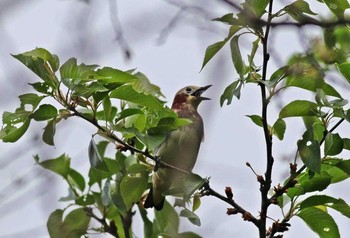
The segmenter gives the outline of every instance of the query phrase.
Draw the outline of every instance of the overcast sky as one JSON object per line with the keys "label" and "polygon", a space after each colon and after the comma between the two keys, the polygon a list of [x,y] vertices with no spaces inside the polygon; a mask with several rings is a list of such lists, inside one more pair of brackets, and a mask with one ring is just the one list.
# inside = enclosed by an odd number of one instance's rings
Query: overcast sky
{"label": "overcast sky", "polygon": [[[25,52],[40,46],[59,56],[62,63],[70,57],[76,57],[79,62],[109,66],[124,70],[135,68],[146,74],[153,83],[159,85],[170,104],[176,91],[185,85],[214,85],[205,94],[213,99],[205,102],[199,108],[205,123],[205,138],[194,171],[204,177],[211,177],[211,187],[222,194],[226,185],[232,187],[236,201],[257,216],[260,205],[259,185],[250,170],[244,165],[248,160],[260,175],[264,173],[265,160],[264,139],[261,129],[253,125],[245,115],[260,114],[259,88],[255,85],[247,85],[243,88],[241,100],[234,100],[230,106],[219,107],[219,98],[225,87],[238,77],[233,68],[227,47],[219,54],[200,72],[201,65],[206,47],[211,44],[224,38],[227,30],[223,25],[209,20],[221,16],[229,11],[229,7],[218,2],[207,1],[204,7],[201,1],[181,1],[185,4],[197,4],[199,8],[188,8],[179,14],[179,6],[161,0],[143,1],[132,0],[126,1],[118,1],[118,9],[107,1],[92,0],[90,4],[75,0],[30,0],[24,1],[0,0],[0,112],[13,111],[19,102],[17,96],[32,89],[26,84],[36,80],[36,76],[9,55]],[[63,208],[66,204],[57,202],[60,197],[66,195],[67,189],[65,182],[57,176],[39,168],[34,163],[31,155],[38,154],[44,159],[56,157],[65,152],[72,157],[72,167],[86,174],[89,167],[87,149],[92,134],[96,131],[93,127],[75,117],[68,121],[60,123],[57,129],[56,144],[54,148],[44,145],[40,138],[44,124],[32,123],[29,133],[16,144],[8,144],[0,143],[0,174],[2,181],[0,188],[0,237],[47,237],[46,222],[50,213],[57,208]],[[226,212],[227,205],[215,198],[204,197],[197,213],[201,219],[202,227],[196,227],[182,219],[182,229],[196,231],[204,237],[247,237],[257,237],[257,230],[252,224],[243,221],[239,215],[227,217]],[[273,174],[273,184],[283,181],[288,171],[289,163],[293,160],[296,149],[296,141],[301,137],[303,130],[296,119],[288,119],[286,137],[284,141],[274,141],[275,155],[275,170]],[[274,55],[269,70],[270,75],[277,66],[283,66],[291,53],[303,51],[305,46],[301,42],[295,29],[279,29],[271,35]],[[318,237],[298,218],[293,218],[291,221],[292,227],[283,237]],[[277,119],[278,107],[301,95],[311,99],[310,94],[296,91],[287,94],[283,101],[272,102],[270,116],[271,121]],[[326,193],[335,197],[343,197],[350,203],[349,193],[342,193],[348,190],[350,183],[348,181],[330,188]],[[121,31],[132,57],[126,61],[120,42],[116,41],[116,34]],[[342,235],[349,234],[348,219],[335,215]],[[141,222],[135,221],[135,229],[137,237],[142,237]],[[271,217],[281,218],[279,209],[271,207]],[[111,8],[118,11],[119,24],[115,24],[115,18],[111,17]],[[308,36],[318,34],[315,28],[303,33]],[[250,43],[243,40],[241,44],[245,50],[250,47]],[[248,54],[243,49],[243,56]],[[179,17],[174,21],[177,13]]]}

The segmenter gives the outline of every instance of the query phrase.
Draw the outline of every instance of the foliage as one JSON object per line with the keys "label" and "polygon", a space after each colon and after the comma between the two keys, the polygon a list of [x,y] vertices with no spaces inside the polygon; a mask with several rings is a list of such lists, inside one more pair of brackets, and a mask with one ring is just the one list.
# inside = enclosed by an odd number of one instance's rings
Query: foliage
{"label": "foliage", "polygon": [[[320,1],[333,15],[330,21],[321,21],[306,1],[298,0],[273,12],[273,0],[246,0],[241,6],[226,0],[239,13],[229,13],[214,20],[229,27],[226,38],[208,46],[205,53],[202,68],[229,42],[233,66],[239,76],[224,89],[219,104],[231,104],[235,96],[238,100],[246,83],[259,85],[262,104],[262,115],[248,115],[249,119],[264,131],[267,154],[266,158],[267,164],[265,175],[257,175],[261,193],[261,209],[255,217],[234,200],[231,188],[227,187],[224,196],[210,188],[209,182],[198,175],[189,176],[182,199],[177,199],[175,205],[182,207],[179,213],[167,201],[162,211],[156,211],[152,222],[142,205],[143,195],[150,185],[150,178],[154,163],[161,163],[152,154],[154,150],[164,139],[167,133],[191,122],[180,118],[175,113],[165,106],[160,89],[151,83],[144,74],[131,70],[127,71],[94,65],[78,64],[76,58],[71,58],[61,65],[57,56],[42,48],[37,49],[13,56],[38,76],[41,80],[31,84],[35,93],[20,94],[20,106],[13,112],[4,112],[2,118],[3,126],[0,132],[0,139],[5,142],[15,142],[24,135],[33,121],[46,121],[42,139],[47,144],[53,146],[56,128],[61,121],[78,117],[96,127],[97,131],[91,140],[89,147],[90,171],[85,176],[70,167],[70,157],[64,154],[56,158],[42,161],[37,155],[34,159],[40,166],[53,172],[64,178],[70,189],[70,196],[61,199],[69,203],[66,209],[53,211],[48,220],[47,225],[51,237],[79,237],[92,231],[107,232],[116,237],[132,237],[131,222],[137,207],[144,224],[144,237],[199,237],[196,233],[179,231],[179,216],[187,217],[194,225],[200,225],[200,218],[193,212],[201,205],[200,196],[211,195],[231,205],[226,214],[242,214],[243,219],[252,222],[259,230],[259,237],[282,237],[275,234],[286,232],[293,217],[298,216],[322,238],[340,238],[338,227],[328,210],[333,209],[350,219],[350,207],[344,200],[325,195],[323,191],[333,184],[350,178],[350,160],[342,157],[342,151],[350,149],[350,140],[339,131],[335,132],[341,124],[350,122],[350,111],[347,107],[348,101],[342,97],[329,77],[330,73],[337,74],[337,79],[350,84],[350,49],[349,45],[350,33],[344,13],[350,6],[346,0]],[[312,39],[308,51],[293,55],[285,65],[268,75],[270,31],[284,25],[303,27],[310,25],[320,26],[323,31],[323,37]],[[296,143],[300,162],[296,158],[290,164],[290,176],[283,182],[272,187],[271,176],[274,158],[272,144],[275,138],[283,141],[289,118],[302,118],[306,130]],[[314,100],[299,98],[286,104],[271,124],[267,116],[269,103],[282,95],[286,90],[305,90],[312,93]],[[272,205],[279,205],[282,217],[271,224],[267,224],[268,209]],[[243,38],[251,41],[251,51],[246,59],[242,53],[240,42]],[[117,148],[113,159],[106,154],[108,144],[114,144]],[[102,227],[89,227],[91,217],[98,221]],[[193,203],[192,210],[185,206],[190,199]],[[45,102],[47,98],[53,98],[57,103]],[[262,51],[262,57],[258,56],[257,51]]]}

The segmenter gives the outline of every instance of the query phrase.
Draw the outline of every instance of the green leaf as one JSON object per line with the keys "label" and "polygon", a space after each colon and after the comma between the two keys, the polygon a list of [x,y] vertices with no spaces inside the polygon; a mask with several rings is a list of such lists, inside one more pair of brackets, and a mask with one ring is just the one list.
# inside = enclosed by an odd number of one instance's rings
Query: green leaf
{"label": "green leaf", "polygon": [[54,159],[52,159],[46,160],[41,162],[37,161],[40,166],[62,176],[62,177],[67,178],[67,177],[71,170],[70,167],[70,159],[67,155],[63,154],[62,155]]}
{"label": "green leaf", "polygon": [[63,224],[61,231],[65,236],[61,234],[62,235],[59,237],[74,238],[80,237],[86,234],[90,222],[90,218],[86,213],[84,209],[85,208],[77,208],[69,213],[65,218]]}
{"label": "green leaf", "polygon": [[58,238],[62,237],[63,233],[62,235],[61,227],[63,226],[62,222],[63,218],[63,210],[59,209],[56,210],[50,214],[50,215],[47,222],[47,226],[50,237],[51,238]]}
{"label": "green leaf", "polygon": [[350,207],[345,201],[341,199],[337,199],[329,196],[323,195],[315,195],[305,199],[305,200],[300,203],[300,210],[310,207],[322,205],[326,206],[335,210],[339,212],[348,218],[350,218]]}
{"label": "green leaf", "polygon": [[31,85],[37,92],[45,94],[50,95],[52,94],[52,90],[49,84],[44,82],[37,82],[35,83],[29,83],[29,85]]}
{"label": "green leaf", "polygon": [[173,207],[165,200],[165,202],[162,210],[159,211],[155,210],[155,218],[154,222],[153,233],[154,237],[158,237],[161,234],[165,234],[169,235],[165,237],[173,237],[178,234],[179,222],[179,218],[177,213]]}
{"label": "green leaf", "polygon": [[132,82],[139,79],[136,76],[126,72],[120,71],[120,70],[109,67],[105,67],[101,69],[98,69],[96,72],[98,76],[98,80],[104,84],[114,84],[121,85],[123,84]]}
{"label": "green leaf", "polygon": [[295,100],[288,104],[281,110],[279,114],[279,118],[294,117],[311,116],[315,116],[317,113],[318,104],[308,101],[304,100]]}
{"label": "green leaf", "polygon": [[202,225],[201,224],[199,217],[193,212],[192,212],[189,210],[185,208],[186,209],[181,210],[180,212],[180,216],[185,217],[193,224],[198,226]]}
{"label": "green leaf", "polygon": [[[337,183],[349,178],[350,174],[346,173],[347,172],[342,169],[341,170],[343,160],[342,159],[328,158],[328,156],[325,160],[324,158],[321,165],[321,173],[325,171],[328,175],[332,177],[331,182],[332,183]],[[345,168],[346,170],[346,165]]]}
{"label": "green leaf", "polygon": [[231,26],[229,32],[228,36],[222,41],[220,41],[211,45],[207,47],[204,58],[203,63],[201,69],[202,70],[207,63],[213,58],[232,37],[236,33],[242,28],[238,26]]}
{"label": "green leaf", "polygon": [[4,142],[11,142],[11,143],[15,142],[21,138],[27,130],[30,124],[30,120],[28,119],[19,127],[11,126],[9,125],[4,128],[3,127],[0,131],[0,139]]}
{"label": "green leaf", "polygon": [[275,134],[279,140],[283,140],[286,129],[286,124],[284,120],[280,118],[278,119],[277,120],[272,127],[273,131],[273,134]]}
{"label": "green leaf", "polygon": [[189,200],[193,193],[197,191],[200,187],[201,188],[206,181],[206,180],[197,174],[192,173],[186,176],[186,178],[184,188],[184,199],[185,201]]}
{"label": "green leaf", "polygon": [[227,100],[227,105],[230,105],[232,101],[234,95],[235,96],[236,96],[238,100],[240,98],[242,83],[240,80],[238,80],[232,83],[227,87],[226,88],[223,94],[221,95],[220,100],[220,106],[222,107],[225,101]]}
{"label": "green leaf", "polygon": [[309,207],[298,211],[297,216],[301,218],[314,232],[318,234],[320,238],[340,238],[338,227],[333,218],[326,212],[318,208],[313,207]]}
{"label": "green leaf", "polygon": [[244,75],[244,63],[240,52],[238,40],[240,35],[238,35],[233,37],[230,43],[232,61],[236,70],[240,77],[240,79],[243,79]]}
{"label": "green leaf", "polygon": [[85,180],[83,176],[77,171],[73,169],[70,169],[67,178],[67,180],[70,185],[77,188],[81,191],[83,192],[85,188]]}
{"label": "green leaf", "polygon": [[164,96],[161,92],[160,88],[157,86],[151,83],[150,82],[148,78],[143,73],[139,72],[134,75],[138,78],[138,80],[134,80],[132,84],[134,89],[138,92],[141,93],[148,95],[148,94],[156,96]]}
{"label": "green leaf", "polygon": [[27,93],[29,94],[24,94],[19,96],[19,98],[21,102],[21,107],[24,107],[26,105],[30,105],[32,106],[31,111],[34,111],[37,107],[41,101],[44,97],[45,96],[40,96],[36,94],[32,93]]}
{"label": "green leaf", "polygon": [[306,13],[312,15],[317,15],[317,13],[313,12],[310,8],[309,4],[305,1],[301,0],[298,0],[285,7],[286,12],[287,11],[290,11]]}
{"label": "green leaf", "polygon": [[203,237],[193,232],[182,232],[184,233],[179,233],[179,235],[175,238],[201,238]]}
{"label": "green leaf", "polygon": [[271,76],[269,82],[269,86],[270,84],[273,88],[274,87],[283,79],[289,76],[290,74],[290,68],[287,64],[287,66],[284,66],[276,70]]}
{"label": "green leaf", "polygon": [[[61,66],[60,70],[60,74],[62,79],[71,79],[74,81],[79,81],[84,80],[82,81],[90,80],[98,74],[93,70],[99,66],[97,65],[87,65],[83,64],[77,65],[77,59],[75,58],[70,58]],[[64,83],[69,81],[63,81]],[[70,86],[66,84],[66,86],[68,86],[69,87]]]}
{"label": "green leaf", "polygon": [[350,82],[350,63],[348,62],[340,64],[336,64],[336,66],[338,70],[344,77],[347,81],[349,84]]}
{"label": "green leaf", "polygon": [[315,172],[320,173],[321,164],[320,147],[319,143],[318,141],[314,139],[313,130],[309,129],[303,134],[303,138],[297,142],[299,154],[303,162],[311,171]]}
{"label": "green leaf", "polygon": [[291,77],[290,75],[286,81],[286,86],[296,87],[304,89],[310,91],[315,92],[319,89],[320,89],[327,95],[336,97],[341,98],[341,96],[332,86],[328,84],[320,77],[304,75],[292,75]]}
{"label": "green leaf", "polygon": [[195,211],[200,207],[201,203],[201,199],[200,199],[201,197],[199,193],[195,193],[193,197],[193,202],[192,209],[193,213]]}
{"label": "green leaf", "polygon": [[332,177],[326,173],[325,172],[321,172],[321,174],[315,174],[311,179],[309,175],[309,174],[305,172],[298,176],[297,179],[298,183],[293,187],[288,189],[287,195],[291,198],[302,195],[306,193],[317,191],[322,191],[328,187],[331,183]]}
{"label": "green leaf", "polygon": [[115,89],[110,93],[110,97],[112,98],[116,98],[141,105],[147,107],[158,110],[161,110],[163,107],[162,103],[155,97],[151,95],[145,95],[147,94],[137,92],[131,85],[124,85]]}
{"label": "green leaf", "polygon": [[334,14],[339,18],[342,19],[344,18],[344,14],[346,9],[350,8],[350,4],[349,4],[348,0],[323,0],[323,1],[333,13]]}
{"label": "green leaf", "polygon": [[32,114],[32,118],[37,121],[45,121],[56,117],[57,115],[57,109],[53,106],[49,104],[42,104],[44,105],[40,105],[40,107]]}
{"label": "green leaf", "polygon": [[15,55],[11,55],[15,58],[21,62],[25,65],[33,72],[50,85],[55,87],[59,84],[54,74],[54,72],[58,70],[59,64],[58,57],[54,55],[53,55],[46,50],[42,48],[36,48],[35,50],[29,51],[22,54]]}
{"label": "green leaf", "polygon": [[48,122],[45,128],[43,133],[42,138],[45,143],[49,145],[54,146],[54,137],[56,129],[56,123],[54,119],[49,121]]}
{"label": "green leaf", "polygon": [[257,115],[245,115],[248,117],[252,120],[252,122],[259,126],[260,127],[264,126],[263,125],[261,116]]}
{"label": "green leaf", "polygon": [[111,192],[111,178],[109,177],[106,181],[101,194],[101,199],[102,205],[106,207],[112,203]]}
{"label": "green leaf", "polygon": [[131,208],[133,204],[139,201],[142,195],[147,188],[148,180],[148,171],[147,173],[148,168],[147,166],[140,164],[135,164],[131,166],[130,166],[127,172],[120,185],[120,190],[127,209]]}
{"label": "green leaf", "polygon": [[88,151],[90,163],[91,167],[96,169],[104,171],[108,171],[108,167],[105,162],[102,158],[99,152],[95,142],[93,138],[90,141]]}
{"label": "green leaf", "polygon": [[213,19],[213,21],[219,21],[230,25],[234,25],[236,22],[233,16],[233,13],[230,13],[226,14],[223,16],[222,17]]}
{"label": "green leaf", "polygon": [[340,137],[338,133],[334,134],[332,133],[328,133],[325,139],[324,154],[327,155],[336,155],[340,153],[343,149],[343,141],[341,137]]}

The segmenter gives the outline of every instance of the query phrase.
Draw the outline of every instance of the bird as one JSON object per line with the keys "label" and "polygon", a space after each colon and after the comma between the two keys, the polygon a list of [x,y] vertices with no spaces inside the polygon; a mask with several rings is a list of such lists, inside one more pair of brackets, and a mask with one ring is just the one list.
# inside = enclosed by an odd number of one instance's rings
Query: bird
{"label": "bird", "polygon": [[[188,86],[181,89],[177,92],[174,98],[171,109],[178,114],[179,118],[191,119],[191,123],[183,126],[167,134],[165,139],[154,151],[156,157],[162,161],[175,167],[191,173],[196,162],[201,143],[204,137],[204,129],[202,117],[200,115],[197,110],[200,103],[205,100],[210,100],[210,98],[202,97],[202,93],[206,91],[211,85],[202,87],[194,86]],[[186,178],[186,174],[171,168],[166,168],[162,167],[153,172],[152,183],[149,193],[144,203],[144,208],[150,208],[154,207],[157,211],[163,208],[165,197],[164,193],[174,186],[181,186],[181,182]]]}

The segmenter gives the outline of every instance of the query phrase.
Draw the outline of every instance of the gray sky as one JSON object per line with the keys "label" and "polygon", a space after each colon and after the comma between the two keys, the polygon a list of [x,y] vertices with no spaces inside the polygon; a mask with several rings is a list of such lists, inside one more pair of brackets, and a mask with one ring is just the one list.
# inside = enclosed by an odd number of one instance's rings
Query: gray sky
{"label": "gray sky", "polygon": [[[111,22],[109,1],[92,1],[89,5],[82,1],[68,0],[44,0],[18,1],[0,0],[0,14],[0,111],[13,111],[19,102],[17,96],[32,89],[26,83],[36,81],[35,75],[9,55],[24,52],[39,47],[45,48],[59,56],[62,63],[70,57],[76,57],[79,62],[115,67],[124,70],[135,68],[146,74],[153,83],[160,86],[167,101],[171,102],[174,94],[180,88],[187,85],[201,85],[214,84],[206,94],[213,99],[202,104],[199,110],[203,116],[205,124],[205,140],[202,145],[198,161],[194,171],[204,177],[211,177],[211,187],[223,194],[225,186],[232,186],[236,201],[255,215],[258,214],[260,203],[259,185],[250,170],[244,165],[248,160],[259,173],[264,174],[265,158],[264,141],[261,129],[253,125],[245,115],[260,114],[259,88],[254,85],[247,85],[243,88],[241,100],[234,100],[231,105],[220,108],[219,101],[220,96],[226,86],[238,77],[233,68],[227,47],[211,61],[203,71],[199,73],[206,47],[211,44],[224,38],[226,33],[224,25],[207,20],[227,14],[227,5],[207,1],[206,6],[200,1],[181,1],[184,3],[197,4],[203,11],[191,8],[182,13],[170,32],[166,31],[168,25],[179,11],[178,7],[161,0],[143,1],[132,0],[126,1],[118,1],[118,16],[124,38],[132,52],[131,60],[125,61],[120,45],[116,40],[115,26]],[[0,174],[2,181],[0,188],[0,213],[4,214],[0,220],[0,237],[20,237],[24,235],[32,237],[48,237],[46,230],[46,222],[50,213],[57,208],[64,208],[65,204],[56,201],[62,196],[66,195],[67,190],[65,182],[57,176],[39,168],[34,163],[31,155],[38,154],[44,159],[56,157],[65,152],[72,157],[72,167],[86,174],[89,165],[87,151],[88,144],[95,129],[75,117],[59,124],[57,130],[56,145],[53,149],[41,142],[40,138],[44,124],[32,123],[29,133],[16,144],[8,144],[0,143]],[[202,227],[196,227],[182,219],[182,230],[193,230],[206,237],[228,237],[228,233],[237,237],[257,237],[257,230],[252,224],[242,221],[240,216],[226,216],[227,205],[217,199],[205,196],[197,213],[201,219]],[[296,119],[288,119],[286,137],[284,141],[274,141],[276,163],[272,183],[282,182],[296,149],[296,141],[301,137],[303,130]],[[269,73],[277,66],[281,66],[291,53],[304,50],[294,29],[290,28],[271,32],[274,55]],[[291,221],[292,227],[283,237],[318,237],[298,218],[293,218]],[[270,121],[276,120],[279,106],[301,95],[311,99],[310,95],[299,90],[286,94],[282,101],[271,102]],[[341,185],[335,185],[325,192],[335,197],[343,197],[350,203],[349,193],[343,194],[344,190],[349,188],[350,182],[346,181]],[[341,234],[349,234],[348,219],[335,215]],[[142,237],[141,222],[135,221],[135,230],[137,237]],[[270,217],[281,218],[279,209],[272,207]],[[250,48],[250,42],[241,42],[245,49]],[[307,31],[305,35],[316,34],[318,31]],[[243,50],[243,56],[248,54]]]}

